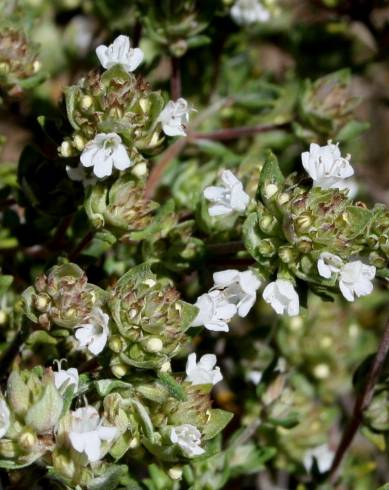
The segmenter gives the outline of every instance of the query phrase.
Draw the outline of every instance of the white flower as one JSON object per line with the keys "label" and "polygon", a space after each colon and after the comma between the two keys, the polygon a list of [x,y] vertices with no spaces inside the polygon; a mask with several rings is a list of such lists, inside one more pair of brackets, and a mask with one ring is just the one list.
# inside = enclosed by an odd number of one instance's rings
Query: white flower
{"label": "white flower", "polygon": [[371,293],[373,289],[373,285],[372,280],[374,279],[376,272],[376,268],[365,264],[359,260],[357,260],[346,264],[341,268],[339,279],[339,287],[344,297],[351,302],[355,300],[355,296],[359,297],[367,295]]}
{"label": "white flower", "polygon": [[182,98],[178,98],[176,102],[170,100],[165,107],[161,112],[159,116],[157,121],[161,123],[164,133],[168,136],[185,136],[186,134],[185,130],[186,126],[189,121],[189,114],[190,110],[188,104],[186,100]]}
{"label": "white flower", "polygon": [[78,453],[85,453],[90,462],[97,462],[102,456],[101,445],[101,441],[106,441],[111,442],[117,437],[119,432],[116,427],[111,427],[103,426],[97,410],[91,406],[86,406],[71,412],[71,425],[69,433],[69,438],[72,446]]}
{"label": "white flower", "polygon": [[82,324],[76,327],[77,329],[75,335],[76,338],[79,342],[79,347],[82,348],[86,347],[92,354],[97,355],[103,350],[107,342],[109,330],[108,325],[110,317],[99,308],[95,308],[88,319],[88,323]]}
{"label": "white flower", "polygon": [[221,179],[223,183],[223,186],[210,186],[204,189],[203,193],[205,198],[215,204],[209,208],[209,212],[210,216],[228,215],[235,211],[240,212],[244,212],[249,202],[249,196],[243,189],[243,185],[234,175],[230,170],[224,170],[221,175]]}
{"label": "white flower", "polygon": [[54,384],[58,390],[65,391],[69,386],[74,385],[74,391],[77,391],[79,382],[79,376],[78,372],[76,368],[70,368],[66,370],[60,369],[60,362],[56,361],[58,362],[58,371],[54,373]]}
{"label": "white flower", "polygon": [[240,272],[237,270],[226,270],[224,271],[213,273],[214,285],[214,289],[222,290],[228,302],[232,303],[236,305],[239,316],[244,317],[246,316],[256,301],[256,292],[262,283],[255,274],[250,270]]}
{"label": "white flower", "polygon": [[338,273],[343,265],[342,259],[336,255],[328,252],[322,252],[318,260],[317,266],[318,270],[320,276],[327,279],[331,278],[332,273]]}
{"label": "white flower", "polygon": [[111,175],[114,167],[118,170],[124,170],[128,168],[133,164],[130,159],[119,135],[115,133],[100,133],[95,136],[95,138],[87,143],[81,155],[80,160],[84,167],[93,167],[93,172],[99,179]]}
{"label": "white flower", "polygon": [[223,379],[223,377],[220,371],[220,368],[216,366],[217,359],[214,354],[206,354],[201,357],[198,363],[196,361],[196,353],[191,353],[188,357],[186,365],[186,375],[187,373],[186,381],[190,382],[194,385],[210,384],[214,385]]}
{"label": "white flower", "polygon": [[248,25],[260,22],[267,22],[271,16],[269,11],[261,4],[259,0],[237,0],[231,9],[231,15],[233,19],[237,24],[242,25]]}
{"label": "white flower", "polygon": [[10,412],[6,402],[2,397],[0,400],[0,438],[2,438],[7,432],[10,426]]}
{"label": "white flower", "polygon": [[279,314],[286,314],[290,316],[296,316],[299,312],[299,299],[298,295],[290,281],[283,279],[277,279],[277,280],[268,284],[263,292],[263,299]]}
{"label": "white flower", "polygon": [[334,457],[334,453],[326,443],[322,445],[317,447],[306,451],[303,460],[303,464],[306,470],[310,471],[314,463],[314,459],[316,459],[318,468],[321,474],[327,472],[331,468]]}
{"label": "white flower", "polygon": [[140,65],[144,57],[143,51],[139,48],[131,48],[129,36],[119,35],[110,46],[101,45],[97,47],[96,52],[98,58],[102,66],[106,69],[108,69],[117,64],[121,65],[125,71],[132,72]]}
{"label": "white flower", "polygon": [[201,445],[201,434],[199,430],[194,426],[190,424],[184,424],[179,426],[174,427],[171,431],[170,438],[171,442],[178,445],[182,450],[186,456],[191,457],[197,456],[202,454],[205,452]]}
{"label": "white flower", "polygon": [[228,323],[235,314],[237,310],[236,305],[228,302],[222,292],[218,290],[203,294],[196,301],[195,305],[199,310],[198,314],[192,323],[192,326],[203,326],[209,330],[216,331],[223,331],[228,332],[229,330]]}
{"label": "white flower", "polygon": [[338,146],[329,142],[326,146],[321,147],[314,143],[310,145],[309,152],[303,152],[301,156],[303,166],[309,175],[313,180],[313,187],[320,187],[324,189],[333,188],[343,189],[348,187],[344,180],[354,175],[354,171],[349,162],[349,157],[343,159]]}
{"label": "white flower", "polygon": [[85,169],[82,165],[78,165],[77,167],[66,166],[66,171],[69,178],[74,181],[81,182],[85,188],[86,187],[87,187],[95,184],[97,180],[96,177],[92,176],[89,177]]}
{"label": "white flower", "polygon": [[258,370],[252,370],[248,372],[246,376],[247,380],[252,382],[253,384],[258,385],[260,382],[263,376],[263,372]]}

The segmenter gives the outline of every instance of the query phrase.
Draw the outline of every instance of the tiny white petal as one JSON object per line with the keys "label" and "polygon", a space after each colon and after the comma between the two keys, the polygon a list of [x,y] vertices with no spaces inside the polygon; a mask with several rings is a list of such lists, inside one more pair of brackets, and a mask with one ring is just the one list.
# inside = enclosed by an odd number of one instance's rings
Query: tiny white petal
{"label": "tiny white petal", "polygon": [[307,471],[311,471],[315,458],[318,466],[320,473],[324,473],[330,470],[335,455],[333,451],[329,447],[326,443],[322,445],[317,447],[309,450],[305,452],[303,462],[304,466]]}
{"label": "tiny white petal", "polygon": [[76,327],[75,337],[79,342],[79,347],[82,348],[86,347],[92,354],[97,355],[104,349],[108,338],[109,330],[108,325],[110,317],[99,308],[94,308],[88,320],[89,323],[81,324]]}
{"label": "tiny white petal", "polygon": [[161,112],[158,118],[158,122],[160,122],[164,133],[168,136],[185,136],[186,134],[185,128],[189,120],[189,115],[190,109],[186,100],[180,97],[177,101],[169,101],[165,107]]}
{"label": "tiny white petal", "polygon": [[263,291],[263,299],[279,314],[286,314],[290,316],[296,316],[299,312],[299,298],[297,293],[294,288],[293,284],[289,281],[284,279],[277,279],[277,280],[268,284]]}
{"label": "tiny white petal", "polygon": [[199,430],[194,426],[190,424],[184,424],[172,428],[170,435],[171,442],[178,445],[187,457],[191,457],[198,456],[204,453],[205,451],[201,446],[201,434]]}
{"label": "tiny white petal", "polygon": [[76,368],[70,368],[66,370],[60,370],[54,373],[54,384],[58,390],[67,388],[72,385],[74,386],[74,390],[77,391],[79,382],[79,374]]}
{"label": "tiny white petal", "polygon": [[129,157],[126,149],[122,142],[120,136],[115,133],[100,133],[95,136],[95,138],[87,143],[80,157],[81,164],[85,167],[93,167],[94,174],[99,178],[103,178],[111,175],[114,168],[118,170],[124,170],[130,167],[133,163]]}
{"label": "tiny white petal", "polygon": [[250,199],[247,193],[244,191],[242,183],[237,179],[231,171],[226,170],[221,173],[222,186],[210,186],[204,189],[203,193],[204,197],[212,203],[212,205],[209,209],[209,215],[214,216],[227,215],[236,212],[243,213],[247,208]]}
{"label": "tiny white petal", "polygon": [[353,175],[354,171],[348,159],[342,157],[338,146],[329,142],[327,145],[321,147],[316,144],[311,144],[309,152],[303,152],[301,156],[303,166],[309,175],[313,180],[313,186],[325,189],[331,188],[335,189],[343,189],[348,187],[346,178],[347,179]]}
{"label": "tiny white petal", "polygon": [[96,54],[102,66],[106,69],[108,69],[115,65],[121,65],[123,69],[129,73],[134,71],[142,62],[144,58],[143,51],[139,48],[131,48],[129,36],[119,35],[110,46],[101,45],[96,48]]}
{"label": "tiny white petal", "polygon": [[215,354],[207,354],[202,356],[198,363],[196,363],[196,355],[197,354],[193,353],[188,356],[186,367],[186,373],[187,375],[186,380],[192,383],[193,385],[210,384],[214,385],[223,379],[221,372],[219,367],[215,367],[217,360]]}
{"label": "tiny white petal", "polygon": [[355,297],[361,297],[370,294],[373,290],[373,285],[372,280],[374,279],[376,272],[376,268],[365,264],[359,260],[356,260],[345,264],[340,271],[339,284],[340,289],[344,297],[351,302],[355,300]]}
{"label": "tiny white petal", "polygon": [[242,25],[250,25],[250,24],[266,22],[271,18],[270,13],[262,4],[259,0],[237,0],[234,4],[231,9],[231,15],[233,19],[237,24]]}
{"label": "tiny white petal", "polygon": [[342,259],[336,255],[328,252],[323,252],[320,256],[317,264],[319,275],[327,279],[331,278],[333,273],[338,273],[343,265]]}
{"label": "tiny white petal", "polygon": [[4,437],[4,436],[7,432],[10,426],[10,411],[6,402],[2,397],[0,400],[0,438]]}
{"label": "tiny white petal", "polygon": [[192,326],[203,326],[209,330],[218,331],[228,331],[228,326],[227,324],[235,314],[237,310],[236,305],[228,302],[222,292],[216,290],[204,294],[199,297],[196,302],[195,305],[199,310],[198,314],[192,323]]}

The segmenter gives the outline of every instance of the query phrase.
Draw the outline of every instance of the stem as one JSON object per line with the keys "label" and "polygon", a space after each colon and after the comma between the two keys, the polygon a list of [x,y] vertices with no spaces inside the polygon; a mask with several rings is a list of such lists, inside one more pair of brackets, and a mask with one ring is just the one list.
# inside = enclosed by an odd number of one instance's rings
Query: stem
{"label": "stem", "polygon": [[180,63],[178,58],[172,56],[171,61],[171,66],[172,70],[171,77],[171,95],[173,100],[175,101],[179,98],[181,97],[181,78]]}
{"label": "stem", "polygon": [[145,188],[145,196],[147,200],[153,197],[163,175],[166,169],[172,160],[180,153],[187,143],[187,138],[180,138],[171,146],[165,151],[157,163],[153,168],[147,181]]}
{"label": "stem", "polygon": [[248,127],[238,127],[234,128],[220,129],[209,132],[192,132],[188,135],[194,139],[206,139],[222,141],[227,140],[236,139],[244,136],[248,136],[269,131],[280,128],[284,128],[288,126],[288,124],[283,124],[281,125],[263,125]]}
{"label": "stem", "polygon": [[74,261],[80,254],[89,244],[92,240],[94,236],[94,231],[89,231],[84,237],[81,241],[76,247],[69,255],[69,261]]}
{"label": "stem", "polygon": [[6,375],[9,367],[18,353],[29,332],[29,330],[24,321],[19,330],[16,334],[14,338],[6,350],[4,351],[0,357],[0,372],[2,375]]}
{"label": "stem", "polygon": [[381,340],[371,368],[367,376],[366,384],[363,389],[359,394],[356,399],[351,420],[346,430],[343,434],[342,438],[336,452],[330,472],[331,481],[334,481],[336,477],[336,472],[346,452],[351,444],[356,433],[362,421],[363,413],[370,403],[372,399],[374,391],[374,387],[378,379],[389,351],[389,322],[387,322],[383,336]]}

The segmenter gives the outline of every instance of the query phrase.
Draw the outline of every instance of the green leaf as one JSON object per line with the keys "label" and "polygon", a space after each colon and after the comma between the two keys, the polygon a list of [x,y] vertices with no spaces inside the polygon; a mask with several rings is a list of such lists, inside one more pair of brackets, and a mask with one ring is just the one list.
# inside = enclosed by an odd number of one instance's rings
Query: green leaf
{"label": "green leaf", "polygon": [[132,402],[139,416],[141,424],[143,428],[146,437],[152,442],[154,441],[154,434],[153,425],[149,415],[147,411],[143,405],[139,402],[136,400],[132,400]]}
{"label": "green leaf", "polygon": [[123,477],[128,473],[128,465],[110,465],[107,470],[101,475],[96,477],[88,483],[87,488],[89,490],[115,490]]}
{"label": "green leaf", "polygon": [[116,389],[128,389],[132,387],[133,386],[129,383],[124,382],[119,380],[103,379],[101,380],[95,381],[94,384],[99,395],[103,397],[107,396],[111,392]]}
{"label": "green leaf", "polygon": [[[262,199],[265,204],[271,211],[275,205],[272,205],[272,196],[276,195],[276,187],[278,191],[282,189],[285,179],[281,171],[279,166],[277,157],[270,151],[268,151],[266,159],[260,174],[259,183],[259,195]],[[268,186],[276,186],[273,188]]]}
{"label": "green leaf", "polygon": [[170,395],[178,400],[183,401],[187,400],[187,396],[184,389],[182,387],[170,374],[166,373],[158,372],[158,376],[163,385],[168,389]]}
{"label": "green leaf", "polygon": [[0,275],[0,294],[4,294],[9,287],[10,287],[13,281],[13,276],[9,275]]}
{"label": "green leaf", "polygon": [[211,439],[224,429],[234,416],[233,413],[228,412],[220,409],[210,409],[210,417],[208,422],[205,426],[203,430],[203,439],[207,440]]}
{"label": "green leaf", "polygon": [[38,330],[33,332],[32,333],[28,338],[26,343],[31,347],[37,344],[57,345],[58,341],[58,340],[50,335],[48,332],[42,330]]}
{"label": "green leaf", "polygon": [[46,432],[52,429],[58,421],[62,413],[64,402],[58,391],[52,383],[50,383],[45,386],[42,397],[28,410],[26,417],[26,422],[40,433]]}

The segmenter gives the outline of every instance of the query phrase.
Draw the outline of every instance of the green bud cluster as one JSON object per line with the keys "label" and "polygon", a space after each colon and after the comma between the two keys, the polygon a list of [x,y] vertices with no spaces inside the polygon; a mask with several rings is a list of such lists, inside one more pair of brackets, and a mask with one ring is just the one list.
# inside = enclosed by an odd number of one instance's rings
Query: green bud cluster
{"label": "green bud cluster", "polygon": [[53,372],[49,369],[45,371],[39,366],[32,370],[12,371],[8,380],[5,400],[10,412],[10,424],[5,437],[0,439],[0,467],[6,459],[9,466],[15,468],[32,463],[53,450],[55,444],[54,437],[54,430],[62,414],[64,403],[63,399],[54,384]]}
{"label": "green bud cluster", "polygon": [[95,71],[89,73],[75,85],[70,87],[66,91],[66,106],[68,118],[74,130],[72,136],[64,141],[60,148],[60,152],[63,157],[77,155],[84,149],[85,145],[99,133],[115,133],[119,135],[127,149],[128,156],[134,164],[144,162],[144,156],[158,153],[162,150],[163,137],[157,119],[164,105],[164,101],[160,92],[150,90],[148,83],[132,74],[124,71],[118,64],[101,74]]}
{"label": "green bud cluster", "polygon": [[108,230],[120,237],[129,232],[144,230],[151,222],[153,215],[153,210],[159,206],[144,197],[144,189],[143,185],[130,176],[126,175],[116,180],[113,185],[109,188],[102,183],[98,183],[91,188],[85,202],[85,209],[90,221],[94,227],[98,229],[103,228]]}
{"label": "green bud cluster", "polygon": [[179,293],[165,281],[157,279],[146,264],[134,268],[120,278],[116,286],[112,291],[108,303],[110,309],[117,328],[110,342],[110,347],[113,353],[111,366],[132,366],[146,368],[153,368],[160,367],[180,351],[185,340],[185,333],[197,313],[197,309],[179,299]]}
{"label": "green bud cluster", "polygon": [[103,291],[96,286],[88,283],[85,273],[75,264],[69,263],[51,268],[47,275],[43,275],[37,278],[34,285],[26,289],[23,294],[24,306],[25,312],[29,319],[38,324],[41,328],[50,329],[53,325],[64,328],[72,328],[81,323],[91,312],[93,308],[101,305],[103,301]]}
{"label": "green bud cluster", "polygon": [[41,66],[36,53],[36,48],[25,35],[20,27],[15,27],[11,25],[0,25],[0,86],[9,96],[18,96],[25,89],[31,88],[42,80]]}

